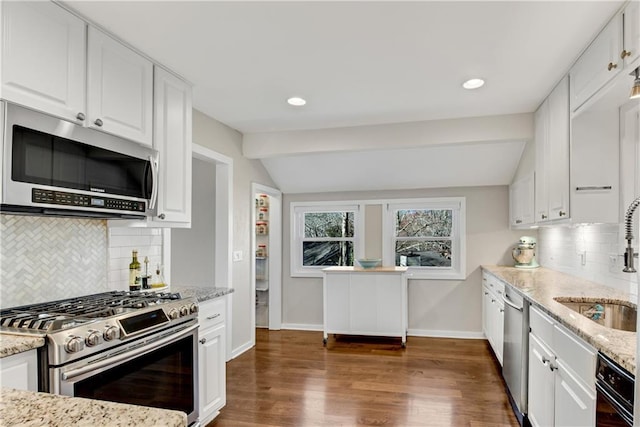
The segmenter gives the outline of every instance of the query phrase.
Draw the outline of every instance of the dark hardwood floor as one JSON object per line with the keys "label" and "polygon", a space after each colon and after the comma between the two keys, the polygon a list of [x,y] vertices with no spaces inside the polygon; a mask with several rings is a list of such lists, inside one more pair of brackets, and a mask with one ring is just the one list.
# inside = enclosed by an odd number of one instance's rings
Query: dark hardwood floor
{"label": "dark hardwood floor", "polygon": [[408,337],[407,348],[403,349],[398,339],[382,339],[367,337],[330,337],[327,347],[322,346],[322,332],[272,331],[257,329],[255,347],[227,364],[227,403],[219,415],[208,427],[277,426],[463,426],[480,427],[519,426],[508,402],[498,364],[494,360],[487,342],[483,340],[470,340]]}

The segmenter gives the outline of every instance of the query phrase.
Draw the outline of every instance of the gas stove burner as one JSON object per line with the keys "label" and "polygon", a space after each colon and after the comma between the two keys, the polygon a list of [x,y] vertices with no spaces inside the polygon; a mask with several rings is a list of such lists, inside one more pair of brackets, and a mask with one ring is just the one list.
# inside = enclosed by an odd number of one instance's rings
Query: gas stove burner
{"label": "gas stove burner", "polygon": [[158,306],[182,299],[179,293],[145,291],[115,291],[77,297],[56,301],[17,307],[0,311],[0,325],[3,330],[20,331],[41,331],[48,332],[65,329],[98,320],[111,318],[154,306]]}

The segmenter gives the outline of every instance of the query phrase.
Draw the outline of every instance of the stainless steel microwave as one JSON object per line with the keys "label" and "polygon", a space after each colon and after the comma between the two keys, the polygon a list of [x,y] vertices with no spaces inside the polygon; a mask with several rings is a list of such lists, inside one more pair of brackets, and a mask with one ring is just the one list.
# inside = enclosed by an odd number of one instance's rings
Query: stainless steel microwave
{"label": "stainless steel microwave", "polygon": [[3,117],[4,121],[2,155],[2,190],[0,211],[4,213],[42,215],[73,216],[101,218],[142,218],[154,215],[157,196],[157,167],[158,153],[150,147],[98,131],[5,102],[0,108],[4,107]]}

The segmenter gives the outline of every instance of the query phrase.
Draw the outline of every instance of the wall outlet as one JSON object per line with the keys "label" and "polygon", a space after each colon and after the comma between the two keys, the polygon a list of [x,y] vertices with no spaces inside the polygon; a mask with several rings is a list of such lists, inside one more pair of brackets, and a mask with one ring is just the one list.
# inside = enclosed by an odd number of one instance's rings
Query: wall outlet
{"label": "wall outlet", "polygon": [[237,262],[242,261],[243,257],[243,253],[240,249],[239,251],[233,251],[232,257],[233,261],[233,262]]}
{"label": "wall outlet", "polygon": [[616,254],[609,254],[609,271],[613,273],[614,272],[618,272],[619,268],[618,263],[618,255]]}

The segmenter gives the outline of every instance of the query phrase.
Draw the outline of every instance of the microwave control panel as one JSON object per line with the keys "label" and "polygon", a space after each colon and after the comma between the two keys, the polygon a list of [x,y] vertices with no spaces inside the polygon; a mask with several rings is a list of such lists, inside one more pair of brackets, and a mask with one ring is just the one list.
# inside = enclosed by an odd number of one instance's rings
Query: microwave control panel
{"label": "microwave control panel", "polygon": [[130,200],[120,199],[98,196],[48,190],[34,188],[32,191],[32,202],[59,205],[83,207],[88,207],[123,211],[144,212],[146,209],[145,202]]}

